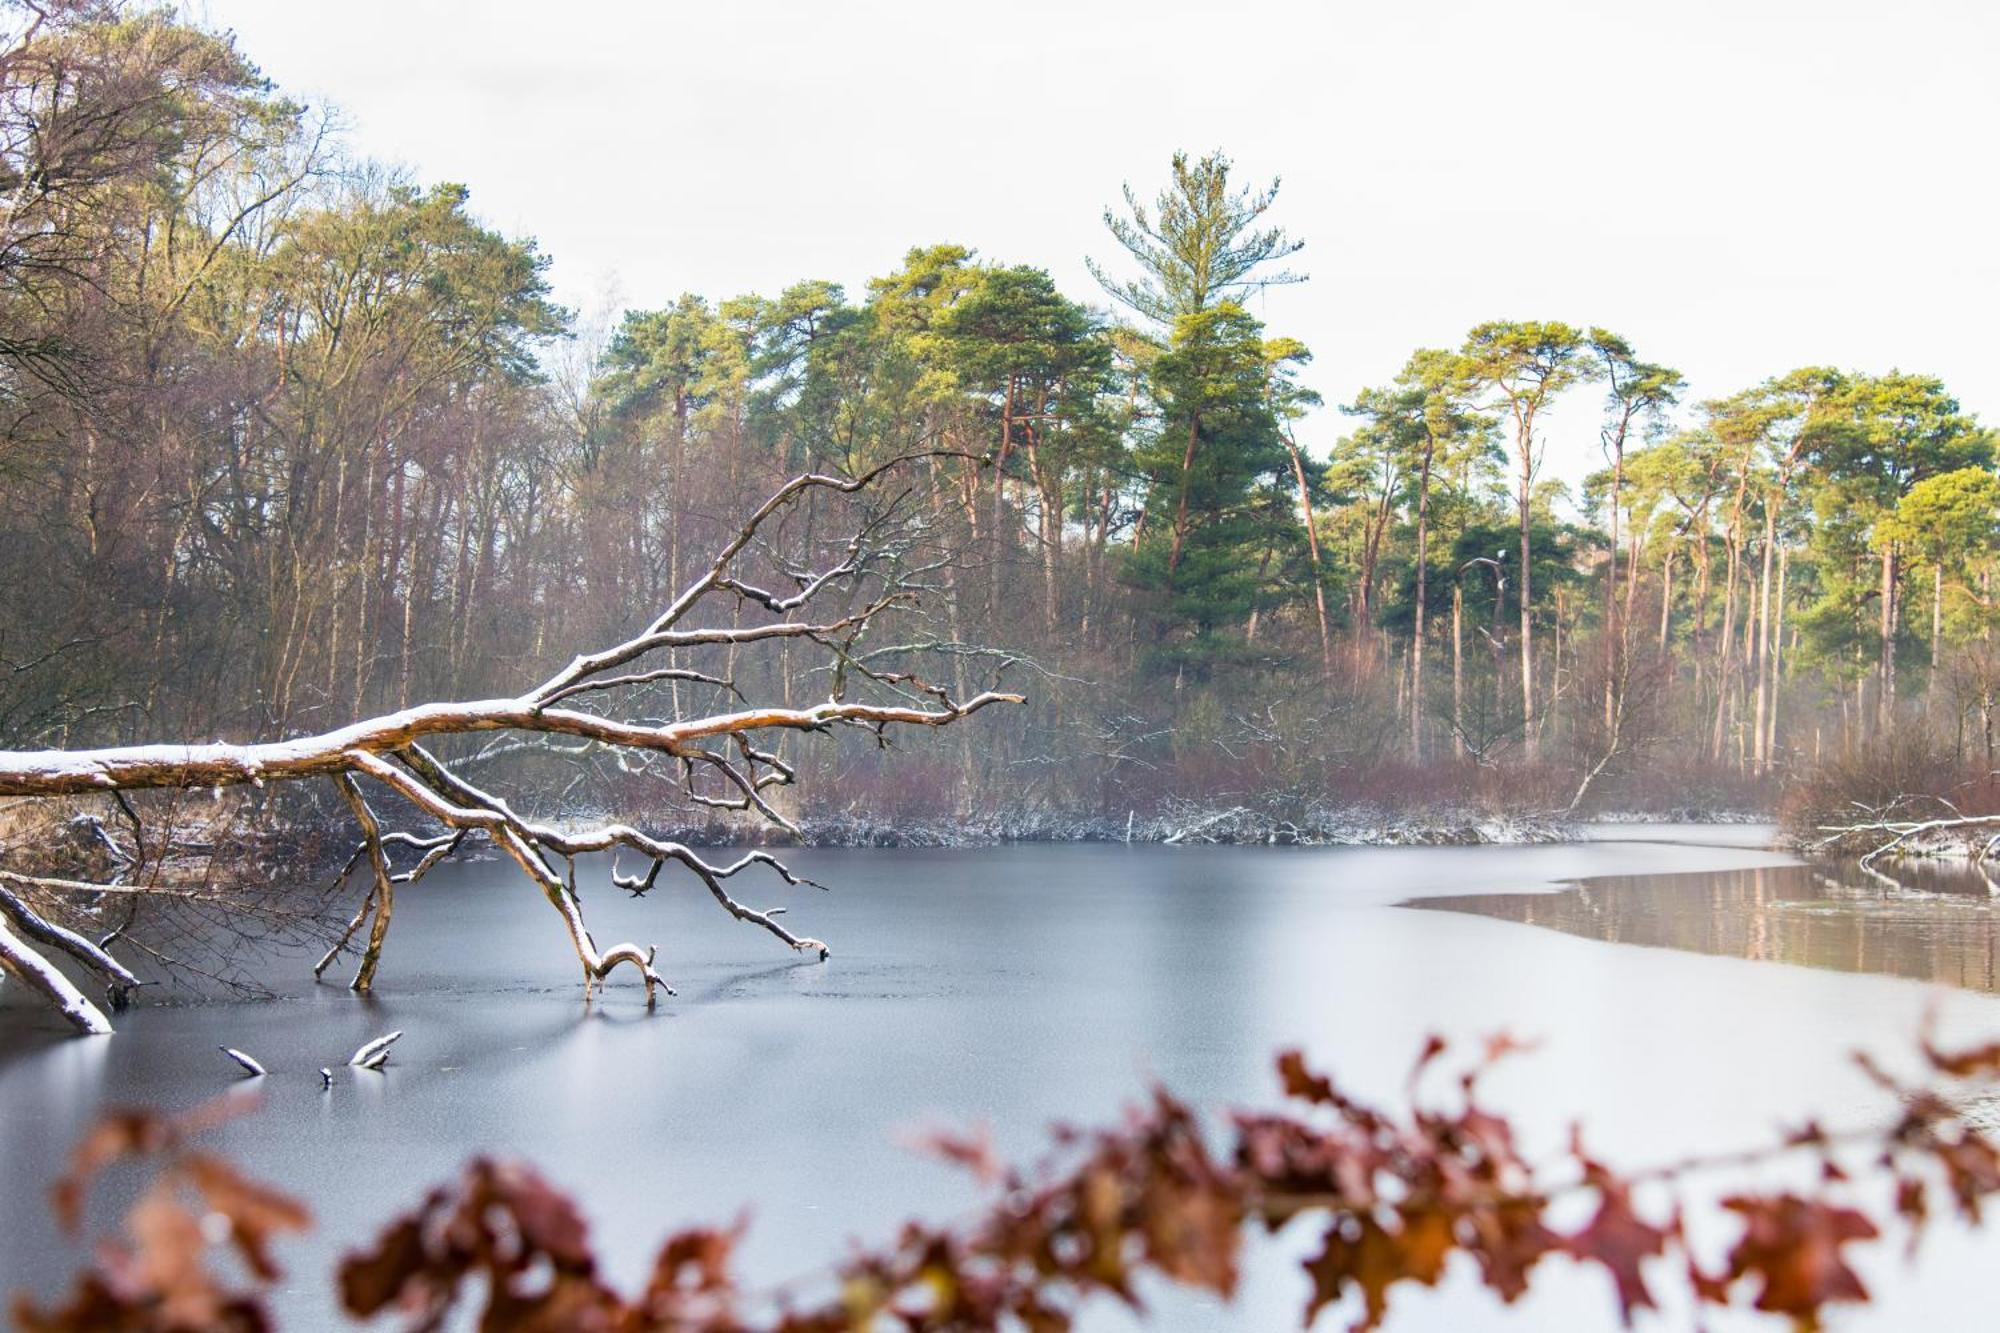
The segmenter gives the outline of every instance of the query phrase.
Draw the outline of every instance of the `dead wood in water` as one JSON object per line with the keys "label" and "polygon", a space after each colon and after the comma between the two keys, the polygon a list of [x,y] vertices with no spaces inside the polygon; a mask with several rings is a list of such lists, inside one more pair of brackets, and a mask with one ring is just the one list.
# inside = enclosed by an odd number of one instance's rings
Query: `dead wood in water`
{"label": "dead wood in water", "polygon": [[[810,884],[769,853],[755,851],[730,864],[708,861],[688,846],[615,821],[575,831],[516,810],[502,794],[470,781],[442,743],[476,733],[512,732],[529,743],[556,737],[673,764],[681,793],[691,804],[749,814],[796,832],[770,795],[798,777],[770,737],[857,727],[885,745],[891,728],[947,726],[993,703],[1023,701],[997,689],[966,695],[927,681],[909,665],[922,646],[862,653],[857,645],[880,618],[915,611],[936,564],[926,564],[921,509],[904,493],[870,505],[836,547],[773,540],[777,519],[822,497],[853,496],[909,458],[850,477],[805,473],[786,482],[737,529],[708,567],[640,632],[610,647],[583,654],[517,697],[419,704],[315,735],[255,743],[159,744],[70,751],[0,752],[0,795],[48,799],[155,789],[212,790],[311,779],[330,781],[362,835],[341,876],[368,862],[367,888],[342,937],[316,964],[316,976],[361,939],[353,989],[372,988],[391,922],[397,888],[415,885],[434,867],[482,837],[508,856],[561,916],[589,992],[623,964],[640,973],[649,1000],[667,984],[654,965],[655,949],[627,942],[599,948],[585,923],[574,862],[586,853],[635,853],[646,865],[637,875],[612,866],[612,882],[637,896],[651,889],[669,864],[687,870],[734,918],[759,927],[793,949],[826,958],[828,945],[782,926],[778,909],[755,909],[732,896],[727,882],[753,867],[771,871],[788,885]],[[57,1006],[81,1032],[110,1031],[102,1011],[41,956],[36,945],[57,947],[120,992],[138,980],[102,948],[47,921],[21,898],[0,892],[0,964]],[[800,706],[749,701],[734,670],[747,651],[774,644],[793,651],[802,644],[832,680],[827,698]],[[41,899],[77,906],[112,884],[17,876]],[[435,835],[387,830],[372,801],[384,790],[415,816],[441,828]],[[670,681],[676,706],[665,719],[649,716],[645,686]],[[690,623],[695,611],[718,603],[729,608],[728,624],[706,629]],[[752,553],[782,579],[775,592],[753,581]],[[677,707],[698,690],[726,709],[707,713]],[[684,663],[707,650],[727,664],[724,670],[698,670]],[[416,861],[399,870],[391,848],[418,853]]]}

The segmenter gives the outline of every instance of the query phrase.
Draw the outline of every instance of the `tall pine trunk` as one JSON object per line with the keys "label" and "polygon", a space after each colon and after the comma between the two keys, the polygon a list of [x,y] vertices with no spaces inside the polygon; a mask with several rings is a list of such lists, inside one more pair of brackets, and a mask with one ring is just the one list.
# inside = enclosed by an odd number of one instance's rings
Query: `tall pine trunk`
{"label": "tall pine trunk", "polygon": [[1526,755],[1531,762],[1540,755],[1535,704],[1532,603],[1530,487],[1532,482],[1532,425],[1525,425],[1518,441],[1520,457],[1518,501],[1519,538],[1519,604],[1522,717],[1523,732]]}
{"label": "tall pine trunk", "polygon": [[1427,604],[1428,508],[1431,469],[1435,444],[1427,446],[1420,465],[1417,516],[1417,555],[1413,631],[1411,651],[1411,749],[1413,761],[1421,763],[1423,759],[1424,687],[1423,677]]}

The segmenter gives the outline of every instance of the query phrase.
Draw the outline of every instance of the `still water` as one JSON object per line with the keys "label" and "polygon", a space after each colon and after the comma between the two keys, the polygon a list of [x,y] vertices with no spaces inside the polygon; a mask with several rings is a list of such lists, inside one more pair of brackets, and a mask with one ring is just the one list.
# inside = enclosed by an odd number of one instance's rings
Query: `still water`
{"label": "still water", "polygon": [[[1933,884],[1918,897],[1830,882],[1763,845],[1768,829],[1602,830],[1594,842],[1531,848],[1277,849],[1066,846],[798,853],[797,868],[835,888],[744,890],[835,948],[828,963],[797,961],[684,885],[632,902],[605,885],[585,893],[597,939],[659,942],[661,967],[681,992],[650,1015],[627,983],[586,1008],[554,914],[500,863],[446,867],[402,898],[374,1000],[308,982],[307,958],[270,958],[273,999],[144,1006],[124,1016],[115,1038],[67,1041],[21,1011],[0,1009],[0,1289],[62,1287],[80,1256],[48,1223],[43,1192],[77,1133],[104,1107],[135,1103],[186,1107],[238,1086],[217,1044],[240,1046],[270,1067],[257,1107],[216,1134],[219,1148],[312,1202],[316,1231],[287,1249],[286,1327],[338,1327],[326,1277],[335,1258],[474,1151],[523,1155],[584,1201],[614,1280],[639,1283],[656,1239],[676,1226],[752,1213],[744,1268],[760,1284],[807,1274],[908,1216],[954,1217],[981,1197],[964,1178],[904,1146],[914,1128],[986,1123],[1009,1156],[1033,1155],[1051,1122],[1104,1120],[1156,1078],[1206,1108],[1270,1102],[1270,1053],[1297,1044],[1359,1092],[1394,1101],[1425,1034],[1471,1039],[1505,1028],[1542,1045],[1494,1073],[1489,1095],[1548,1147],[1580,1119],[1598,1153],[1626,1165],[1761,1142],[1811,1112],[1836,1125],[1870,1122],[1884,1111],[1847,1056],[1859,1046],[1897,1057],[1932,1006],[1947,1040],[2000,1035],[1989,901]],[[1868,1269],[1885,1300],[1837,1328],[1984,1328],[2000,1235],[1938,1234],[1912,1270],[1887,1246]],[[1402,1330],[1614,1328],[1609,1284],[1556,1262],[1527,1303],[1504,1310],[1465,1280],[1402,1299],[1389,1327]],[[1235,1306],[1162,1293],[1154,1328],[1295,1328],[1301,1236],[1261,1245]],[[394,1027],[407,1032],[384,1075],[337,1069],[360,1041]],[[335,1087],[320,1091],[319,1066],[337,1066]],[[1686,1328],[1684,1310],[1651,1326]],[[1128,1326],[1108,1311],[1092,1327]]]}
{"label": "still water", "polygon": [[1878,973],[1995,994],[2000,992],[2000,903],[1984,877],[1963,862],[1898,865],[1871,873],[1852,864],[1760,867],[1698,875],[1646,874],[1587,881],[1550,893],[1473,894],[1422,901],[1412,906],[1469,912],[1609,942],[1648,945],[1864,973]]}

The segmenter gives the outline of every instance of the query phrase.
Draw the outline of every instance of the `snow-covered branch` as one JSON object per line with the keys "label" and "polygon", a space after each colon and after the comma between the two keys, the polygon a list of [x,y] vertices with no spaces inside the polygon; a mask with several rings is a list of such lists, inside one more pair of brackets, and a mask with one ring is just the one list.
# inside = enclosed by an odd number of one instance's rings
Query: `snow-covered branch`
{"label": "snow-covered branch", "polygon": [[[752,866],[769,869],[788,885],[809,884],[766,852],[723,865],[621,822],[572,831],[518,812],[503,796],[467,779],[459,769],[495,752],[489,745],[462,762],[444,757],[440,741],[496,732],[503,746],[555,737],[619,753],[655,754],[677,762],[685,797],[699,805],[754,813],[778,828],[794,827],[766,793],[796,781],[796,772],[760,734],[828,733],[836,726],[860,726],[880,738],[892,727],[944,727],[996,703],[1022,703],[1021,695],[990,690],[962,697],[907,673],[866,667],[856,648],[877,618],[919,602],[905,560],[913,522],[896,499],[866,515],[820,570],[780,562],[798,591],[780,596],[757,585],[737,564],[761,543],[764,526],[808,495],[856,493],[907,458],[852,478],[807,474],[783,484],[725,544],[714,562],[639,633],[619,644],[579,656],[518,697],[422,703],[314,735],[248,743],[159,744],[72,751],[0,752],[0,796],[69,797],[161,788],[202,790],[318,778],[329,780],[362,834],[336,885],[367,862],[366,887],[345,931],[314,967],[317,976],[360,941],[354,989],[373,987],[397,895],[476,838],[503,851],[561,915],[590,991],[620,964],[638,969],[650,998],[667,984],[654,967],[655,949],[625,942],[600,950],[585,925],[574,863],[583,854],[630,851],[649,863],[643,876],[611,871],[614,885],[643,894],[670,865],[686,870],[731,916],[764,930],[795,950],[827,958],[828,945],[780,925],[781,908],[753,909],[732,896],[725,883]],[[56,948],[125,987],[138,979],[84,938],[44,920],[13,895],[0,893],[0,966],[25,977],[85,1031],[108,1031],[102,1015],[35,952],[35,944]],[[805,705],[754,703],[732,678],[737,653],[761,645],[802,643],[834,665],[828,698]],[[661,719],[558,706],[589,693],[608,703],[636,696],[612,692],[659,682],[696,685],[742,705],[726,711]],[[438,833],[393,830],[372,801],[379,789]],[[732,669],[719,675],[654,655],[715,648]],[[711,598],[731,607],[731,623],[712,629],[688,623]],[[832,614],[794,618],[837,591],[847,607]],[[745,607],[775,617],[763,623],[742,624]],[[417,855],[399,871],[391,849]]]}

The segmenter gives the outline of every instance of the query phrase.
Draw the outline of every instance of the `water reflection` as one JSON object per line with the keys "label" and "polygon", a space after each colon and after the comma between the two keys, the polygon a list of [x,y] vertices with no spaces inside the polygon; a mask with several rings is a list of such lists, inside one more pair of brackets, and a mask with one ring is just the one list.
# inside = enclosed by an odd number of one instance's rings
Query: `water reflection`
{"label": "water reflection", "polygon": [[1707,875],[1647,875],[1592,879],[1553,893],[1472,895],[1412,903],[1422,909],[1465,912],[1544,927],[1585,938],[1910,978],[1989,993],[2000,993],[2000,907],[1985,878],[1964,864],[1907,862],[1881,873],[1846,862],[1737,870]]}

